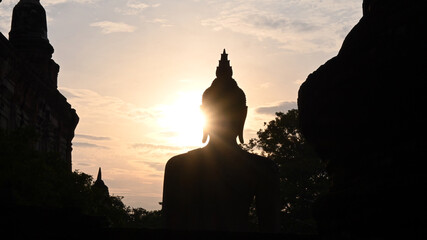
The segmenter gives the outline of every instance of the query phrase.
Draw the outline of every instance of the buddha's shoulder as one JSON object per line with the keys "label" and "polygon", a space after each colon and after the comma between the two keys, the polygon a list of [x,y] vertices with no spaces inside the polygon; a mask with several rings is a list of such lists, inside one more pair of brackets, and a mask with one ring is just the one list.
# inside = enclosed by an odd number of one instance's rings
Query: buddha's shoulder
{"label": "buddha's shoulder", "polygon": [[[202,163],[201,159],[206,159],[215,158],[215,154],[213,154],[201,148],[177,155],[168,160],[166,167],[171,168],[177,168],[184,167],[191,164],[194,168],[195,163]],[[255,167],[259,169],[259,170],[263,169],[268,171],[268,169],[273,170],[277,169],[275,162],[268,158],[255,154],[247,152],[242,150],[241,152],[234,152],[231,156],[232,158],[236,158],[241,160],[241,164],[245,165]]]}
{"label": "buddha's shoulder", "polygon": [[196,160],[202,153],[201,148],[193,150],[192,150],[186,153],[180,154],[175,156],[168,160],[168,161],[166,164],[167,167],[174,167],[187,164],[191,162]]}
{"label": "buddha's shoulder", "polygon": [[244,158],[255,164],[261,167],[270,168],[275,168],[277,167],[275,162],[270,159],[266,157],[251,153],[244,151],[243,155],[246,157]]}

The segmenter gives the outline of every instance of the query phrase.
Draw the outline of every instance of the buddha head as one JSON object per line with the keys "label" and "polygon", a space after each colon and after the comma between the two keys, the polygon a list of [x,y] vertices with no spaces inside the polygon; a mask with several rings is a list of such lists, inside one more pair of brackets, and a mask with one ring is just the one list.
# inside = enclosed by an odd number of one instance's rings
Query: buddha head
{"label": "buddha head", "polygon": [[203,132],[203,137],[202,141],[204,144],[207,140],[207,137],[226,140],[235,139],[238,137],[240,142],[243,143],[243,128],[247,113],[246,99],[245,94],[242,89],[239,88],[236,82],[232,77],[232,69],[227,58],[227,55],[224,49],[216,71],[217,78],[213,81],[210,87],[206,89],[202,96],[202,104],[201,108],[205,115],[206,119],[206,123]]}

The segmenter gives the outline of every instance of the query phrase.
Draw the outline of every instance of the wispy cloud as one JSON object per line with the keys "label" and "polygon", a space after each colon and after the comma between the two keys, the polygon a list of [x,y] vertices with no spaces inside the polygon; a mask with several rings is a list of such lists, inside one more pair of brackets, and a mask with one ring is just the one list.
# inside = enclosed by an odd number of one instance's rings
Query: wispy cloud
{"label": "wispy cloud", "polygon": [[135,143],[137,144],[133,144],[129,147],[134,150],[139,154],[137,155],[144,157],[150,156],[154,159],[161,159],[166,160],[175,155],[187,152],[194,149],[199,148],[195,146],[179,146],[169,145],[159,144],[139,143]]}
{"label": "wispy cloud", "polygon": [[169,21],[167,19],[163,18],[153,18],[155,19],[148,20],[145,22],[151,23],[160,24],[160,26],[165,27],[172,27],[173,25],[169,23]]}
{"label": "wispy cloud", "polygon": [[159,3],[155,4],[149,4],[145,2],[137,0],[128,0],[125,6],[118,8],[115,9],[115,11],[121,14],[126,15],[136,15],[140,13],[144,10],[148,8],[154,8],[160,6],[160,4]]}
{"label": "wispy cloud", "polygon": [[123,119],[123,118],[137,122],[150,120],[154,120],[161,116],[162,112],[156,108],[140,108],[119,98],[110,96],[104,96],[94,91],[87,89],[74,89],[62,87],[59,90],[66,95],[68,99],[77,110],[78,113],[83,112],[86,118],[98,121],[102,121],[104,122],[111,119],[111,117],[119,118]]}
{"label": "wispy cloud", "polygon": [[73,93],[67,90],[68,89],[61,88],[60,91],[66,98],[77,98],[80,97],[73,94]]}
{"label": "wispy cloud", "polygon": [[127,116],[137,121],[143,121],[147,119],[155,119],[159,117],[162,114],[160,110],[159,109],[155,109],[133,108],[134,109],[130,109],[127,113]]}
{"label": "wispy cloud", "polygon": [[116,33],[123,32],[134,32],[136,29],[136,27],[122,22],[101,21],[100,21],[99,22],[95,22],[90,24],[90,26],[94,27],[98,27],[101,28],[101,32],[104,34]]}
{"label": "wispy cloud", "polygon": [[89,163],[82,162],[78,162],[77,164],[76,162],[76,165],[81,166],[88,167],[89,166],[93,166],[93,164]]}
{"label": "wispy cloud", "polygon": [[42,3],[43,6],[46,6],[58,4],[66,2],[70,2],[70,0],[44,0]]}
{"label": "wispy cloud", "polygon": [[83,4],[92,3],[99,1],[100,0],[44,0],[40,3],[44,6],[47,6],[59,4],[67,2],[72,2],[79,3]]}
{"label": "wispy cloud", "polygon": [[160,145],[155,144],[139,143],[135,143],[137,144],[132,144],[131,147],[135,149],[139,149],[154,150],[167,150],[178,151],[189,148],[187,147],[176,146]]}
{"label": "wispy cloud", "polygon": [[286,113],[288,111],[292,109],[296,109],[297,107],[297,103],[292,101],[283,101],[285,102],[280,102],[276,104],[269,106],[259,107],[255,109],[255,112],[259,114],[272,115],[273,115],[277,112],[282,112]]}
{"label": "wispy cloud", "polygon": [[290,51],[304,52],[317,51],[336,51],[339,47],[345,35],[361,16],[361,4],[359,0],[344,1],[336,0],[312,1],[305,0],[277,1],[265,1],[261,2],[253,0],[236,0],[232,1],[219,1],[211,2],[212,7],[220,14],[214,17],[202,20],[201,25],[210,27],[216,31],[226,29],[241,33],[255,36],[261,41],[268,38],[277,41],[281,47]]}
{"label": "wispy cloud", "polygon": [[73,146],[75,147],[90,148],[109,149],[109,147],[99,145],[85,142],[73,142]]}
{"label": "wispy cloud", "polygon": [[165,166],[165,163],[155,162],[144,161],[140,161],[140,163],[142,163],[157,171],[163,171]]}
{"label": "wispy cloud", "polygon": [[75,137],[78,138],[82,138],[92,140],[98,141],[111,140],[111,138],[107,137],[102,137],[89,135],[81,134],[76,134]]}
{"label": "wispy cloud", "polygon": [[126,5],[130,8],[141,10],[142,10],[149,7],[150,5],[147,4],[143,2],[135,0],[131,0],[129,1],[128,1]]}

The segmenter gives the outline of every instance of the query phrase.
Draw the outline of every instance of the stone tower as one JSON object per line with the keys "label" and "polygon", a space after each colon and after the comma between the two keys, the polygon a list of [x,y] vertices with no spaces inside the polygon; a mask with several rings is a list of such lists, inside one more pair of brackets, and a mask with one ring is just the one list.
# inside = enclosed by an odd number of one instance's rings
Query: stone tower
{"label": "stone tower", "polygon": [[46,13],[39,0],[20,0],[13,9],[11,29],[8,40],[0,32],[0,130],[11,131],[21,128],[29,127],[35,130],[39,136],[34,145],[35,150],[42,152],[53,152],[58,153],[65,166],[71,170],[71,143],[74,136],[74,131],[79,121],[79,117],[63,95],[57,90],[57,79],[60,66],[51,59],[54,50],[47,37],[47,30]]}
{"label": "stone tower", "polygon": [[15,47],[19,54],[34,65],[37,72],[43,79],[44,83],[50,86],[57,87],[57,78],[59,70],[59,65],[52,60],[52,55],[54,50],[48,39],[47,32],[47,28],[46,13],[39,0],[21,0],[14,8],[12,17],[11,30],[9,34],[9,42]]}
{"label": "stone tower", "polygon": [[97,178],[95,182],[94,181],[93,189],[95,192],[101,196],[109,196],[109,191],[108,187],[107,187],[102,179],[101,168],[100,166],[99,168]]}

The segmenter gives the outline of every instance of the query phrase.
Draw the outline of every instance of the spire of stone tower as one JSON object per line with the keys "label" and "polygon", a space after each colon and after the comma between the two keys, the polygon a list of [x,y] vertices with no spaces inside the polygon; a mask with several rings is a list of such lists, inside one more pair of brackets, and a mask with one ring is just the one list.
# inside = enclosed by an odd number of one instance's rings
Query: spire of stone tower
{"label": "spire of stone tower", "polygon": [[109,192],[108,187],[107,187],[102,179],[101,171],[101,167],[99,167],[97,178],[95,182],[94,181],[93,189],[96,193],[107,196],[109,195]]}
{"label": "spire of stone tower", "polygon": [[47,28],[46,13],[39,0],[20,0],[14,8],[12,16],[11,30],[9,34],[9,39],[13,46],[22,52],[32,52],[37,51],[38,54],[43,54],[50,58],[54,50],[50,44],[47,35]]}
{"label": "spire of stone tower", "polygon": [[230,62],[228,59],[228,54],[227,54],[225,49],[224,48],[222,55],[221,53],[221,58],[219,61],[219,65],[216,70],[216,74],[217,78],[222,78],[226,79],[231,78],[233,73],[232,71],[232,67],[230,66]]}
{"label": "spire of stone tower", "polygon": [[95,182],[95,183],[99,182],[100,184],[105,185],[102,179],[101,168],[100,166],[99,168],[96,181]]}
{"label": "spire of stone tower", "polygon": [[97,181],[102,181],[101,171],[101,167],[99,167],[99,169],[97,177]]}
{"label": "spire of stone tower", "polygon": [[9,40],[22,58],[29,62],[34,71],[39,75],[40,79],[46,83],[49,87],[57,88],[57,78],[59,70],[59,65],[52,60],[52,55],[54,50],[47,37],[47,29],[46,12],[40,3],[40,0],[20,0],[13,9],[11,28],[9,35]]}

